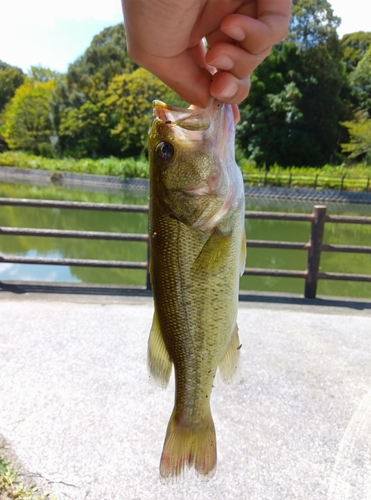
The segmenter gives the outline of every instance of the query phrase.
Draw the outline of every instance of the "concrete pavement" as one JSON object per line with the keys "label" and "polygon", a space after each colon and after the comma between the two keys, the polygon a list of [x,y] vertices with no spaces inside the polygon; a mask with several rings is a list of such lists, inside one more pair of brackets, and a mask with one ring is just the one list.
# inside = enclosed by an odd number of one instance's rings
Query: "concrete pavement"
{"label": "concrete pavement", "polygon": [[242,344],[240,372],[236,382],[228,387],[217,379],[212,397],[212,407],[218,442],[218,467],[214,479],[202,483],[191,471],[181,483],[162,485],[157,474],[164,436],[173,401],[173,382],[165,392],[150,384],[146,369],[146,348],[153,310],[151,297],[39,294],[20,294],[0,292],[0,431],[26,471],[45,491],[54,494],[58,499],[199,500],[371,500],[371,303],[324,301],[330,306],[304,305],[301,299],[291,300],[284,297],[273,301],[264,296],[247,295],[240,304],[239,317],[240,336]]}

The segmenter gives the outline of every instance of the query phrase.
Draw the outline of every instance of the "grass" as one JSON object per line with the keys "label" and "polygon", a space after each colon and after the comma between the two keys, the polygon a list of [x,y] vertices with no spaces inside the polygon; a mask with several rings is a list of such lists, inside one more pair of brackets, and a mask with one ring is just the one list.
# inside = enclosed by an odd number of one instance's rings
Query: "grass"
{"label": "grass", "polygon": [[[320,167],[295,167],[283,168],[278,165],[271,166],[268,171],[256,167],[255,163],[245,158],[239,158],[238,162],[243,173],[246,185],[255,186],[276,186],[298,188],[333,189],[340,189],[352,191],[371,191],[371,167],[363,164],[357,164],[350,166],[343,164],[337,166],[327,165]],[[8,166],[16,168],[37,169],[63,173],[65,172],[117,176],[123,179],[128,178],[148,178],[149,172],[148,160],[144,157],[119,159],[114,157],[99,159],[75,159],[71,158],[51,159],[16,151],[0,152],[0,166]]]}
{"label": "grass", "polygon": [[51,497],[47,494],[39,494],[35,486],[24,486],[19,479],[17,472],[13,465],[2,455],[2,451],[0,449],[0,500],[51,500]]}
{"label": "grass", "polygon": [[37,156],[18,151],[8,151],[0,154],[0,166],[8,166],[18,168],[38,170],[38,169],[64,173],[64,172],[101,175],[116,176],[123,178],[144,178],[148,177],[148,161],[143,157],[138,159],[132,158],[119,159],[114,157],[99,159],[92,159],[88,158],[80,159],[68,158],[54,159]]}

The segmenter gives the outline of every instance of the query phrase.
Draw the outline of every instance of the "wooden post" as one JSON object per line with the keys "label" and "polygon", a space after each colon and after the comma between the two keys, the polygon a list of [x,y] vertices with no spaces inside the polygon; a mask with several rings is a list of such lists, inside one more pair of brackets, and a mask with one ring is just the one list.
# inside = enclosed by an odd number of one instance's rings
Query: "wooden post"
{"label": "wooden post", "polygon": [[320,258],[325,221],[326,211],[326,206],[314,206],[313,211],[313,217],[309,245],[307,265],[307,274],[305,284],[304,297],[312,299],[316,298],[316,293],[319,267],[320,263]]}

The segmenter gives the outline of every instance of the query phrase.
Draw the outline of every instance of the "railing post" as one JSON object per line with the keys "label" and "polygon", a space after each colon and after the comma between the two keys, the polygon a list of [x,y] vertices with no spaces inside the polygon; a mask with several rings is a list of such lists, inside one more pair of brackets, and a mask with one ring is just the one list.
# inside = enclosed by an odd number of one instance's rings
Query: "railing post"
{"label": "railing post", "polygon": [[346,175],[347,174],[343,174],[341,180],[340,192],[341,191],[345,190],[344,189],[344,182]]}
{"label": "railing post", "polygon": [[307,265],[307,274],[305,284],[304,297],[312,299],[316,298],[316,293],[321,250],[324,228],[326,212],[326,206],[314,206],[313,211],[313,218],[311,226],[311,231],[309,245]]}

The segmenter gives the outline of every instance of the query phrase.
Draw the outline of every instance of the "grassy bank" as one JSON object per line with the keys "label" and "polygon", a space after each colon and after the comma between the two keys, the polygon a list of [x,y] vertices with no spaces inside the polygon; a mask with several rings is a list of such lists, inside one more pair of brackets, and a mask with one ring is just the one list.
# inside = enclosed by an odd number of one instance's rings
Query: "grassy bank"
{"label": "grassy bank", "polygon": [[0,154],[0,166],[8,166],[18,168],[38,170],[47,170],[53,172],[68,172],[73,173],[118,176],[124,178],[143,178],[148,177],[148,161],[144,158],[137,159],[131,158],[120,159],[113,157],[98,159],[89,159],[91,158],[78,159],[68,158],[54,159],[31,155],[21,152],[5,152]]}
{"label": "grassy bank", "polygon": [[[319,168],[309,167],[298,167],[282,168],[277,165],[270,167],[268,171],[256,167],[254,163],[247,159],[243,158],[238,161],[242,171],[246,185],[253,186],[274,186],[298,188],[331,189],[340,189],[354,191],[371,191],[371,167],[360,164],[354,165],[350,167],[343,164],[338,166],[328,165]],[[18,168],[47,170],[51,172],[65,172],[117,176],[123,179],[128,178],[148,178],[148,160],[143,157],[138,159],[132,158],[120,159],[112,157],[100,159],[75,159],[71,158],[53,159],[30,155],[25,153],[12,151],[0,153],[0,166],[7,166]]]}

